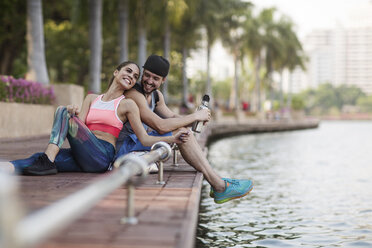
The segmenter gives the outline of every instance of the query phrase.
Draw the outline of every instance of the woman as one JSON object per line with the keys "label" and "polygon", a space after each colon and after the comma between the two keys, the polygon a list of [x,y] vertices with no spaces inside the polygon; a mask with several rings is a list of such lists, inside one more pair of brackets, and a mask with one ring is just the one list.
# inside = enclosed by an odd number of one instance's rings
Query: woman
{"label": "woman", "polygon": [[[187,130],[178,132],[174,136],[162,137],[149,136],[146,132],[141,122],[138,108],[134,101],[127,99],[123,96],[124,91],[131,89],[139,78],[140,70],[138,65],[129,61],[119,65],[113,73],[107,92],[101,95],[91,94],[87,95],[83,102],[81,111],[78,111],[78,107],[73,105],[57,108],[55,115],[49,143],[45,152],[35,154],[27,159],[11,161],[15,168],[16,172],[26,175],[46,175],[55,174],[58,172],[71,172],[75,171],[82,172],[103,172],[109,169],[115,154],[115,146],[116,140],[123,125],[128,120],[143,145],[150,146],[159,141],[164,141],[170,143],[177,143],[186,142],[189,134]],[[61,147],[66,137],[67,137],[71,147],[70,149],[61,149]]]}

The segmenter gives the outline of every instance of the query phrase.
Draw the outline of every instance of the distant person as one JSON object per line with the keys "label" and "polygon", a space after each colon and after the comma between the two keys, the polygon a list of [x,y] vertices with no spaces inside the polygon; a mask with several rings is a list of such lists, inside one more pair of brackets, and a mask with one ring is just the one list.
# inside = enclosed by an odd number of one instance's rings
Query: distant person
{"label": "distant person", "polygon": [[[140,84],[136,84],[134,88],[124,93],[126,97],[133,100],[139,108],[142,122],[154,130],[149,134],[154,135],[169,135],[179,130],[183,130],[189,126],[195,121],[199,121],[206,122],[210,120],[210,110],[201,110],[185,116],[180,116],[171,111],[165,103],[163,95],[158,89],[164,82],[169,71],[169,62],[163,57],[156,55],[150,55],[143,66],[143,72]],[[202,173],[211,186],[211,195],[216,203],[223,203],[230,200],[244,196],[250,192],[252,188],[252,182],[249,180],[244,180],[221,178],[212,168],[207,159],[193,135],[189,135],[187,142],[178,145],[181,153],[186,162]],[[120,147],[118,155],[134,151],[148,150],[151,148],[142,143],[133,132],[132,127],[129,123],[126,123],[123,128],[118,140],[118,147]]]}
{"label": "distant person", "polygon": [[[139,110],[135,102],[130,99],[126,99],[123,93],[132,88],[136,83],[140,74],[140,69],[135,63],[127,61],[120,64],[114,71],[107,91],[103,95],[88,94],[83,102],[80,112],[77,106],[69,105],[66,107],[61,106],[57,108],[55,115],[49,143],[44,153],[38,153],[26,159],[11,161],[15,168],[15,171],[24,175],[48,175],[60,172],[104,172],[108,170],[114,158],[116,141],[124,122],[129,122],[138,138],[144,145],[149,146],[159,141],[164,141],[170,143],[179,143],[186,142],[189,135],[187,131],[175,132],[174,136],[165,136],[159,137],[149,136],[144,129],[140,120]],[[70,149],[60,149],[66,137],[71,147]]]}

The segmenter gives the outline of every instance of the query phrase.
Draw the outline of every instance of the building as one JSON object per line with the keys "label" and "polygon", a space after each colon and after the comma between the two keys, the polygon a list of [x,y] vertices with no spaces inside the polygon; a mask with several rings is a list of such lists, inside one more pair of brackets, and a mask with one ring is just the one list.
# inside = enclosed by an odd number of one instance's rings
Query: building
{"label": "building", "polygon": [[296,70],[291,74],[293,92],[298,92],[307,88],[317,88],[319,84],[326,83],[330,83],[336,86],[344,84],[357,86],[370,96],[372,93],[372,14],[372,3],[367,6],[350,12],[351,21],[347,25],[339,24],[335,28],[331,29],[315,30],[308,34],[303,41],[303,46],[308,56],[307,71]]}

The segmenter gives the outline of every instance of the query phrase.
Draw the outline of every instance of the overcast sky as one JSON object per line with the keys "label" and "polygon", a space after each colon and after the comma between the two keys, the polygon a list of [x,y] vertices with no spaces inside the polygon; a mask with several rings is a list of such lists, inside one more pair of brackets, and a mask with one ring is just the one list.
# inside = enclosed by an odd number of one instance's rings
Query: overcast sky
{"label": "overcast sky", "polygon": [[368,4],[372,0],[250,0],[258,9],[265,7],[271,7],[275,6],[280,12],[290,17],[298,25],[298,33],[301,38],[312,30],[318,28],[327,28],[334,27],[337,21],[346,22],[349,15],[350,10],[362,5]]}
{"label": "overcast sky", "polygon": [[[301,40],[314,29],[334,28],[337,22],[347,25],[350,14],[354,9],[354,16],[372,16],[372,0],[249,0],[255,5],[255,9],[260,10],[263,8],[276,7],[279,13],[285,14],[291,18],[297,27],[296,31],[300,39]],[[233,61],[230,55],[222,46],[218,41],[213,48],[211,60],[211,68],[213,77],[221,79],[233,75]],[[192,53],[192,58],[189,59],[188,68],[190,76],[194,75],[199,70],[205,71],[206,59],[205,49],[203,49]]]}

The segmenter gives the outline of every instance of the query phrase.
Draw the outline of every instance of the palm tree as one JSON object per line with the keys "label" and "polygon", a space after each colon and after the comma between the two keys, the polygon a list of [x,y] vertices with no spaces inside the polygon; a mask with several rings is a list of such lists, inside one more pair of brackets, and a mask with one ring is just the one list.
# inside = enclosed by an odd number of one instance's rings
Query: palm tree
{"label": "palm tree", "polygon": [[128,60],[128,44],[129,24],[129,0],[119,0],[119,38],[120,54],[120,58],[119,63],[123,62]]}
{"label": "palm tree", "polygon": [[[301,44],[294,30],[293,25],[294,25],[292,21],[286,17],[282,17],[278,23],[277,29],[279,33],[280,38],[282,41],[283,52],[281,57],[276,61],[276,65],[277,69],[282,75],[284,70],[287,69],[290,71],[290,74],[295,70],[296,67],[301,67],[304,71],[305,67],[304,63],[307,59],[305,55]],[[290,75],[289,86],[290,91],[289,92],[287,100],[287,105],[288,109],[290,108],[291,98],[292,77]],[[283,106],[282,79],[281,75],[280,92],[280,107],[284,107]]]}
{"label": "palm tree", "polygon": [[243,55],[242,53],[243,46],[246,41],[244,33],[243,23],[247,21],[250,17],[250,11],[249,7],[252,6],[248,3],[237,0],[232,1],[224,0],[223,7],[224,5],[224,13],[221,19],[221,28],[220,32],[222,41],[224,45],[228,48],[233,56],[234,60],[234,83],[232,86],[230,101],[230,108],[239,111],[239,102],[238,89],[239,77],[238,73],[239,63]]}
{"label": "palm tree", "polygon": [[140,66],[144,65],[147,55],[147,40],[146,19],[146,5],[144,0],[138,0],[137,3],[137,11],[138,19],[137,17],[138,25],[138,62]]}
{"label": "palm tree", "polygon": [[255,80],[254,95],[253,110],[260,112],[261,110],[261,75],[260,75],[262,67],[264,56],[265,58],[266,50],[264,44],[265,34],[266,36],[266,30],[260,17],[260,15],[257,17],[253,17],[252,14],[248,20],[244,23],[245,35],[246,42],[244,48],[245,52],[250,56],[253,62],[254,66],[254,74]]}
{"label": "palm tree", "polygon": [[223,3],[227,3],[226,2],[219,0],[210,1],[206,0],[202,0],[200,4],[199,12],[199,16],[202,24],[206,32],[207,44],[206,48],[207,52],[206,79],[206,92],[210,97],[210,105],[212,109],[213,107],[212,84],[210,74],[210,67],[211,49],[219,34],[218,33],[220,22],[220,17],[224,10]]}
{"label": "palm tree", "polygon": [[278,68],[277,64],[284,55],[284,46],[285,40],[279,36],[278,27],[279,23],[274,20],[274,16],[276,9],[274,8],[269,8],[262,11],[259,16],[260,21],[265,30],[265,34],[263,37],[263,45],[265,50],[265,54],[264,58],[266,72],[264,78],[267,84],[266,89],[270,91],[270,99],[273,100],[273,86],[272,77],[273,71]]}
{"label": "palm tree", "polygon": [[[266,88],[271,90],[271,99],[273,96],[272,87],[272,74],[274,70],[278,69],[278,64],[285,55],[284,46],[286,42],[286,38],[281,36],[278,23],[274,20],[275,8],[267,8],[269,9],[264,9],[259,13],[257,17],[252,18],[251,22],[246,22],[245,31],[247,41],[245,44],[245,48],[247,52],[251,57],[254,62],[255,88],[255,94],[254,109],[258,112],[262,111],[261,104],[262,106],[262,95],[266,95],[264,90],[262,90],[264,85],[263,82],[267,82]],[[263,78],[261,77],[262,69],[265,69],[265,73]]]}
{"label": "palm tree", "polygon": [[102,53],[102,0],[90,0],[89,5],[89,21],[90,27],[89,25],[90,47],[91,52],[90,61],[90,79],[89,90],[92,92],[97,93],[101,92],[101,76],[100,78],[101,73]]}
{"label": "palm tree", "polygon": [[[187,9],[188,7],[185,1],[183,0],[163,0],[164,8],[165,6],[164,21],[164,57],[169,61],[170,61],[171,39],[171,33],[172,27],[179,25],[182,19],[184,13]],[[167,104],[169,98],[168,93],[168,79],[163,83],[162,88],[162,90],[165,101]]]}
{"label": "palm tree", "polygon": [[177,47],[177,50],[181,52],[182,56],[182,85],[183,83],[182,103],[187,106],[188,102],[188,88],[187,67],[186,60],[189,55],[189,51],[197,46],[197,41],[200,40],[200,35],[199,31],[200,25],[196,16],[196,11],[198,7],[199,1],[195,0],[187,0],[186,3],[188,7],[182,16],[182,20],[179,25],[174,27],[174,34]]}
{"label": "palm tree", "polygon": [[27,0],[27,33],[26,37],[27,41],[27,57],[28,71],[26,76],[26,80],[27,79],[39,82],[43,84],[49,84],[49,79],[47,71],[45,56],[44,34],[43,27],[43,23],[42,4],[41,0]]}

